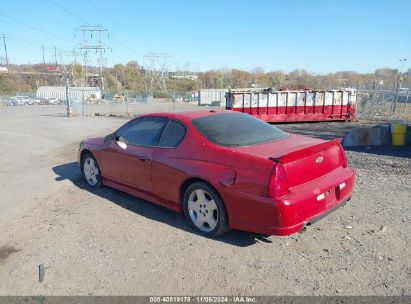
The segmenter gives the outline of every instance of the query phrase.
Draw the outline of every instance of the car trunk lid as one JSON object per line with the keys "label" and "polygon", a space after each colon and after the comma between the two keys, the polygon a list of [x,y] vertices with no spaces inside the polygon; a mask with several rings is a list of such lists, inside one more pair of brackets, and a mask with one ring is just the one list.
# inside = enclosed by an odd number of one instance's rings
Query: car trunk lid
{"label": "car trunk lid", "polygon": [[236,148],[240,152],[250,154],[255,156],[267,158],[275,162],[284,164],[290,188],[314,180],[331,172],[342,165],[341,144],[341,139],[336,139],[328,141],[292,134],[288,138],[281,140],[254,146]]}
{"label": "car trunk lid", "polygon": [[286,171],[290,188],[316,179],[323,176],[341,166],[341,150],[340,139],[337,139],[328,141],[296,150],[292,151],[280,156],[268,157],[273,161],[281,163],[285,166]]}

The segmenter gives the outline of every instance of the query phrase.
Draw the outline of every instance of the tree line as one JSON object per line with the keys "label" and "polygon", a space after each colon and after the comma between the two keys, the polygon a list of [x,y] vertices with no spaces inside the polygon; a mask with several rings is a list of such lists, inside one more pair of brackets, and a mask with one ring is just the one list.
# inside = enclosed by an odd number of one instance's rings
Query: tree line
{"label": "tree line", "polygon": [[[353,71],[346,71],[324,74],[315,74],[302,69],[296,69],[288,73],[280,70],[267,72],[260,68],[249,71],[225,68],[197,73],[198,79],[188,79],[174,78],[172,72],[165,76],[168,92],[154,91],[155,97],[167,97],[173,94],[184,95],[200,89],[212,89],[247,88],[300,89],[309,89],[322,90],[346,88],[365,89],[381,89],[390,90],[395,89],[400,78],[400,74],[397,69],[385,68],[376,69],[374,73],[360,73]],[[23,92],[35,92],[39,86],[55,85],[59,86],[63,85],[61,76],[45,73],[43,64],[10,65],[9,69],[10,73],[0,73],[0,95],[11,95]],[[105,70],[106,87],[110,92],[121,93],[128,90],[141,94],[145,93],[148,85],[146,71],[135,61],[131,61],[126,64],[117,64]],[[402,87],[411,87],[411,68],[402,75]],[[82,67],[78,65],[73,68],[75,79],[81,79]]]}

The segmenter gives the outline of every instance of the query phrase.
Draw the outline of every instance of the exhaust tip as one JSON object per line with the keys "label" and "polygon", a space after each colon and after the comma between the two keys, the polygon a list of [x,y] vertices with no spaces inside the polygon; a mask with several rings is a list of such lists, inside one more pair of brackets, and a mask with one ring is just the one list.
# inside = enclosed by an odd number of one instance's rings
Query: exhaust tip
{"label": "exhaust tip", "polygon": [[298,232],[303,233],[307,231],[307,227],[311,226],[312,223],[311,222],[307,222],[301,229],[301,230]]}

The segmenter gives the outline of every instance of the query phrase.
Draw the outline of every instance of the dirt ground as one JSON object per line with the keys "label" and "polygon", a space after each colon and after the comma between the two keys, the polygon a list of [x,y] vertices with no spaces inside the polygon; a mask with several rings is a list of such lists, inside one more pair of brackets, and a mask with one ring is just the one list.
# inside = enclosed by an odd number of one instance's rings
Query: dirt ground
{"label": "dirt ground", "polygon": [[[95,190],[88,187],[83,181],[75,161],[79,142],[83,138],[107,133],[124,123],[124,119],[108,117],[77,117],[69,119],[64,117],[65,109],[59,106],[0,107],[0,291],[0,295],[263,295],[411,295],[411,148],[365,148],[347,151],[348,161],[357,171],[355,193],[349,203],[312,226],[304,233],[286,237],[269,236],[233,231],[219,239],[208,239],[193,232],[180,215],[142,200],[106,187]],[[344,136],[355,124],[343,123],[280,125],[284,130],[326,138]],[[44,281],[39,282],[39,264],[45,267]]]}

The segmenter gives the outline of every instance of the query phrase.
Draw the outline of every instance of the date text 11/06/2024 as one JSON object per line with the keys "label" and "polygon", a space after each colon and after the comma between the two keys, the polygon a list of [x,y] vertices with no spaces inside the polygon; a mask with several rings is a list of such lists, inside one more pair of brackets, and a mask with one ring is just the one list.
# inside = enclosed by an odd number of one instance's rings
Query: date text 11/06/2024
{"label": "date text 11/06/2024", "polygon": [[240,296],[197,296],[193,297],[187,296],[157,296],[155,297],[150,297],[150,303],[191,303],[189,302],[198,303],[256,303],[257,301],[256,297]]}

